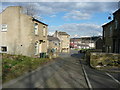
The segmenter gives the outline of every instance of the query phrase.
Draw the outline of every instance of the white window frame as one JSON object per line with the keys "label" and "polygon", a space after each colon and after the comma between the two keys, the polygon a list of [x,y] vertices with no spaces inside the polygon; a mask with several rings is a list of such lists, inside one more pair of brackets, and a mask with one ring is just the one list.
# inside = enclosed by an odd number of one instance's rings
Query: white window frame
{"label": "white window frame", "polygon": [[37,41],[35,44],[35,55],[38,55],[39,53],[39,43]]}
{"label": "white window frame", "polygon": [[6,32],[7,30],[7,26],[8,28],[7,24],[1,24],[0,26],[1,32]]}
{"label": "white window frame", "polygon": [[[8,51],[8,47],[6,46],[0,46],[0,53],[7,53]],[[7,51],[2,51],[2,47],[6,47],[7,49]]]}
{"label": "white window frame", "polygon": [[34,31],[35,35],[38,35],[38,23],[34,23]]}

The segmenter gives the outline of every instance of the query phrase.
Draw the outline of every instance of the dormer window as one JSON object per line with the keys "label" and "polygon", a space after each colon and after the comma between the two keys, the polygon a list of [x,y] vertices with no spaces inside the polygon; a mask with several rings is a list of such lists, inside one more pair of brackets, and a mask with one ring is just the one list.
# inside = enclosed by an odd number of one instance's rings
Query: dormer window
{"label": "dormer window", "polygon": [[36,22],[34,25],[34,29],[35,35],[38,35],[38,24]]}

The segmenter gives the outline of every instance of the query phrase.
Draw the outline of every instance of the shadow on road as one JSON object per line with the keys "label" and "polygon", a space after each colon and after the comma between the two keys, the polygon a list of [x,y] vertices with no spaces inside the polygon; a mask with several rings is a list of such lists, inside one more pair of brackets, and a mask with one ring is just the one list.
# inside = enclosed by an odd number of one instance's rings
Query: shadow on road
{"label": "shadow on road", "polygon": [[85,54],[81,53],[73,53],[75,54],[71,54],[72,57],[80,59],[84,58]]}

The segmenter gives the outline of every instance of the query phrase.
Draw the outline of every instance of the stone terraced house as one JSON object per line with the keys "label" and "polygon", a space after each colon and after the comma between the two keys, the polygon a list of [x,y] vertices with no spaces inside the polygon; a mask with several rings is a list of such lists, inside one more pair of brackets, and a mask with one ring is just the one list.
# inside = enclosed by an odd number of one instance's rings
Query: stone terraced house
{"label": "stone terraced house", "polygon": [[60,52],[69,53],[70,51],[70,35],[65,32],[57,31],[56,31],[53,36],[58,38],[60,41]]}
{"label": "stone terraced house", "polygon": [[103,26],[103,38],[104,42],[103,51],[109,53],[120,53],[120,9],[117,10],[117,11],[113,13],[113,20],[108,23],[103,25],[102,28]]}
{"label": "stone terraced house", "polygon": [[48,25],[28,15],[24,13],[23,12],[23,8],[19,6],[11,6],[9,7],[8,7],[3,11],[0,14],[0,53],[5,53],[12,54],[23,55],[33,57],[39,57],[40,53],[47,53],[47,29]]}

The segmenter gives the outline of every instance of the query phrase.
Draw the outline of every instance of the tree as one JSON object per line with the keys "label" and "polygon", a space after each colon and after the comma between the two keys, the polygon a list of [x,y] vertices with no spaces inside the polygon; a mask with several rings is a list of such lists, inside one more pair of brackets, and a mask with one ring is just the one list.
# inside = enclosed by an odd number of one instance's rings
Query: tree
{"label": "tree", "polygon": [[38,7],[34,4],[32,3],[27,3],[29,4],[22,5],[23,9],[23,13],[27,14],[28,15],[37,19],[43,20],[42,19],[39,15]]}

